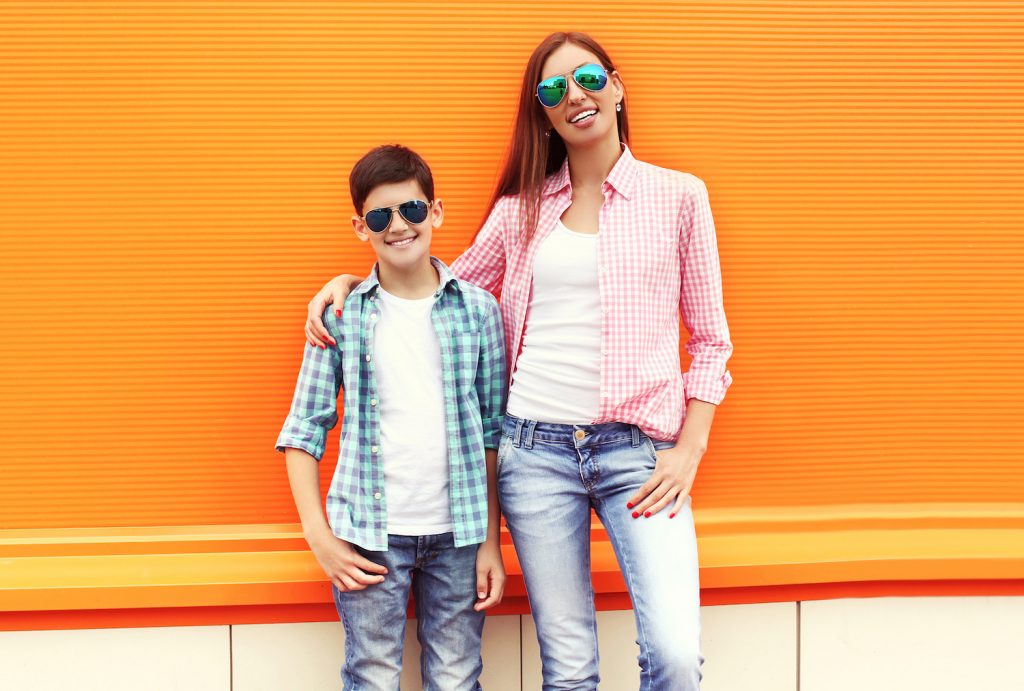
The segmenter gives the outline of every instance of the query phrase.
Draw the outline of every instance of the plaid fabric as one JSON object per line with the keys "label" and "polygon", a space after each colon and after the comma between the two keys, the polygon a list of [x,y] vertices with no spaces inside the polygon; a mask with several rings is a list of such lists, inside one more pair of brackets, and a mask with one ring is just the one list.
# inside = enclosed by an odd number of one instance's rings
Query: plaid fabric
{"label": "plaid fabric", "polygon": [[[375,552],[387,550],[387,501],[380,448],[380,426],[373,356],[374,321],[379,308],[377,269],[347,297],[341,318],[328,308],[323,320],[338,346],[321,349],[307,344],[291,409],[275,446],[280,452],[289,447],[304,450],[319,461],[323,456],[328,431],[336,425],[338,388],[344,388],[344,413],[339,460],[327,498],[327,515],[336,536]],[[456,279],[441,261],[431,258],[441,277],[431,316],[441,347],[442,377],[450,474],[449,489],[456,547],[484,542],[488,523],[485,448],[498,448],[506,390],[506,373],[501,312],[492,294]]]}
{"label": "plaid fabric", "polygon": [[[706,188],[699,177],[639,162],[626,146],[603,185],[604,201],[600,213],[597,253],[601,302],[602,345],[599,417],[592,423],[621,422],[636,424],[648,435],[659,440],[676,439],[683,423],[686,399],[695,398],[718,405],[733,380],[725,365],[733,350],[724,310],[716,235]],[[522,239],[518,196],[500,198],[471,247],[451,265],[453,272],[463,279],[500,294],[511,380],[520,349],[531,297],[534,259],[538,248],[571,203],[571,187],[567,163],[546,183],[537,227],[528,246]],[[690,336],[685,346],[692,359],[688,373],[681,373],[679,347],[680,312]]]}

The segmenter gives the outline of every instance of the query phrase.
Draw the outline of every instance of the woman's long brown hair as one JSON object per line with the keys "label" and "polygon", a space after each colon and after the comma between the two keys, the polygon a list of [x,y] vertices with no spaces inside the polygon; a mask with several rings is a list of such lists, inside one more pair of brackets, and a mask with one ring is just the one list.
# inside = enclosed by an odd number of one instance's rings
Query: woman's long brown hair
{"label": "woman's long brown hair", "polygon": [[[552,129],[549,136],[544,135],[550,128],[550,124],[536,95],[536,88],[542,77],[542,69],[547,58],[557,49],[566,43],[575,44],[593,53],[610,74],[616,69],[609,55],[593,38],[583,32],[557,32],[548,36],[535,48],[528,61],[524,72],[518,108],[511,140],[502,172],[489,206],[489,212],[501,197],[508,195],[520,195],[521,232],[527,243],[532,236],[539,218],[541,196],[547,176],[559,170],[567,155],[565,143],[557,132]],[[618,133],[620,142],[628,144],[629,131],[626,102],[624,97],[621,111],[617,112]]]}

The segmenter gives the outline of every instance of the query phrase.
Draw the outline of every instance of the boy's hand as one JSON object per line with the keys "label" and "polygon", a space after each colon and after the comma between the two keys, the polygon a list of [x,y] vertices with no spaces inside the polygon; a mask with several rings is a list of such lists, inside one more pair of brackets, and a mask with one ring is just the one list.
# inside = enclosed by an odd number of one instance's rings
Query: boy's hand
{"label": "boy's hand", "polygon": [[315,347],[325,348],[327,343],[336,345],[336,340],[332,338],[322,320],[322,315],[328,304],[334,304],[336,312],[340,317],[341,310],[345,300],[353,289],[363,280],[353,275],[343,274],[332,279],[318,292],[308,304],[307,313],[307,321],[305,325],[305,334],[308,342]]}
{"label": "boy's hand", "polygon": [[506,578],[501,552],[497,541],[488,541],[479,546],[476,561],[478,602],[473,606],[476,611],[482,611],[490,608],[500,603],[503,596]]}
{"label": "boy's hand", "polygon": [[371,585],[381,583],[387,573],[387,568],[370,561],[357,552],[351,544],[334,536],[332,532],[309,541],[310,547],[325,573],[341,592],[362,590]]}

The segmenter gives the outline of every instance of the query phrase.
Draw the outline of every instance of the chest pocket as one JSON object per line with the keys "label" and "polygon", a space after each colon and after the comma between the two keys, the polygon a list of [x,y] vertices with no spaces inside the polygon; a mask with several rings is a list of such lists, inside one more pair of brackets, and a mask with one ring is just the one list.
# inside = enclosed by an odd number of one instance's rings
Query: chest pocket
{"label": "chest pocket", "polygon": [[471,390],[475,382],[479,357],[480,325],[476,320],[468,317],[453,321],[447,325],[447,347],[450,355],[457,391],[461,395]]}

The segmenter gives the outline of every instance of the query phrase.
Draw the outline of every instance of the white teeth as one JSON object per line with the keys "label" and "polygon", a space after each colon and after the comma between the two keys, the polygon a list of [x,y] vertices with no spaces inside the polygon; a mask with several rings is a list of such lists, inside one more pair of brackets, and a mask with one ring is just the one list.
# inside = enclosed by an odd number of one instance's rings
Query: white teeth
{"label": "white teeth", "polygon": [[393,247],[402,247],[412,243],[411,242],[415,240],[415,236],[413,236],[402,240],[389,242],[387,244]]}
{"label": "white teeth", "polygon": [[588,110],[580,113],[575,116],[570,122],[575,123],[579,122],[584,119],[591,116],[596,114],[598,112],[595,110]]}

